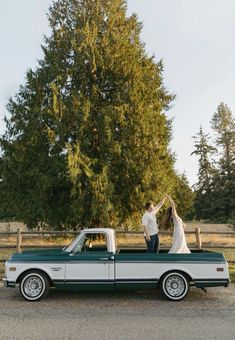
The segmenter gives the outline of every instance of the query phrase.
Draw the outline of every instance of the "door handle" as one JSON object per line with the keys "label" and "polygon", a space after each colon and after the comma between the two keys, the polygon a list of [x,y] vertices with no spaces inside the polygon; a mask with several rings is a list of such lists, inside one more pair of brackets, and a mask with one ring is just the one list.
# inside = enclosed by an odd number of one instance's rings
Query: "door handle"
{"label": "door handle", "polygon": [[110,259],[106,257],[102,258],[99,258],[100,261],[109,261]]}

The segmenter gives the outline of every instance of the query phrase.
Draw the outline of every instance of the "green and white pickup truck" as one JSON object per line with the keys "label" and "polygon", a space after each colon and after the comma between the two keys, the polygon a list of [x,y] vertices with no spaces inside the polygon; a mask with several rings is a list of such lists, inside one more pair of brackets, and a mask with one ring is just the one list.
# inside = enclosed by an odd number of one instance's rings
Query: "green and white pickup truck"
{"label": "green and white pickup truck", "polygon": [[227,287],[229,283],[228,265],[222,253],[203,251],[194,251],[190,254],[169,254],[163,250],[158,253],[148,253],[143,249],[117,249],[114,230],[106,228],[83,229],[69,246],[62,249],[49,249],[25,251],[12,255],[5,265],[5,274],[4,283],[6,287],[14,287],[18,284],[21,295],[28,301],[37,301],[46,296],[51,288],[68,291],[125,290],[155,289],[160,287],[164,295],[171,300],[181,300],[186,296],[191,285],[200,288],[220,286]]}

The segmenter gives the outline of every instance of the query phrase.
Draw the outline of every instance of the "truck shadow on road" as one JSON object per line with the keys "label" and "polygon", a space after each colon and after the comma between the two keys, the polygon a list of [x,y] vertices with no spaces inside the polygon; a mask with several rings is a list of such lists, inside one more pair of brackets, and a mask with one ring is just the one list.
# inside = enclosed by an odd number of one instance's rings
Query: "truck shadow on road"
{"label": "truck shadow on road", "polygon": [[[235,285],[231,285],[228,289],[212,288],[205,292],[192,286],[189,293],[183,300],[174,302],[167,300],[161,293],[160,289],[139,291],[121,291],[109,292],[101,291],[79,292],[75,292],[57,291],[52,288],[45,299],[37,302],[40,304],[60,304],[65,301],[73,303],[96,304],[94,305],[101,304],[117,305],[128,304],[156,304],[156,302],[176,304],[184,304],[198,302],[204,303],[211,302],[225,304],[230,302],[233,298],[235,289],[234,290]],[[12,289],[1,288],[1,299],[10,301],[14,300],[18,302],[23,301],[27,303],[20,294],[18,288]]]}

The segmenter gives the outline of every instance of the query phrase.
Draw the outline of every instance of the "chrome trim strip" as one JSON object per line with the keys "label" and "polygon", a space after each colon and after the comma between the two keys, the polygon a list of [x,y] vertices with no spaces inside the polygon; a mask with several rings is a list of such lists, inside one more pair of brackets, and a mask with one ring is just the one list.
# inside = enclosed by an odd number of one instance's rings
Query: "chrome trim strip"
{"label": "chrome trim strip", "polygon": [[106,263],[106,264],[110,262],[112,263],[115,261],[113,260],[108,260],[110,261],[104,260],[99,260],[99,259],[96,261],[92,260],[94,261],[73,261],[72,259],[70,260],[66,260],[62,262],[60,261],[61,262],[54,261],[56,262],[46,261],[36,261],[34,260],[26,262],[16,261],[12,262],[12,264],[33,264],[31,263],[38,264],[42,264],[57,265],[74,264],[80,263],[81,264],[95,264],[93,263],[98,264]]}
{"label": "chrome trim strip", "polygon": [[222,262],[206,261],[208,262],[202,261],[170,261],[159,261],[155,260],[151,261],[127,261],[123,260],[123,261],[116,260],[115,263],[151,263],[149,264],[156,263],[162,263],[166,264],[168,263],[175,264],[179,263],[188,264],[186,263],[193,264],[224,264],[225,266],[226,262]]}
{"label": "chrome trim strip", "polygon": [[216,282],[221,283],[225,283],[230,281],[228,280],[218,280],[214,279],[212,280],[194,280],[196,284],[197,283],[206,283],[204,282],[212,283]]}
{"label": "chrome trim strip", "polygon": [[[97,261],[92,260],[94,261],[85,260],[87,261],[79,260],[74,260],[70,259],[72,260],[56,261],[55,262],[49,261],[39,261],[34,260],[30,261],[12,261],[11,263],[21,264],[44,263],[56,265],[63,264],[70,264],[85,263],[83,264],[90,263],[100,263],[98,264],[110,262],[113,264],[114,260],[110,259],[108,262],[107,260],[103,261],[99,259],[97,259]],[[143,264],[141,263],[156,264],[163,264],[161,263],[168,264],[168,263],[175,264],[179,263],[186,264],[221,264],[226,265],[227,262],[223,262],[207,261],[208,262],[202,261],[159,261],[155,260],[151,261],[140,261],[142,260],[134,261],[124,261],[116,260],[115,259],[115,263],[119,264],[122,263],[127,264],[132,263],[136,263]]]}
{"label": "chrome trim strip", "polygon": [[127,279],[101,280],[92,279],[90,280],[82,280],[77,279],[71,280],[53,280],[54,283],[81,283],[79,284],[88,283],[101,283],[99,284],[106,283],[104,284],[109,283],[127,283],[125,282],[132,283],[140,282],[147,283],[152,283],[150,282],[156,283],[160,280],[159,279],[151,278],[150,279],[146,278],[142,279],[138,278],[139,279]]}
{"label": "chrome trim strip", "polygon": [[75,281],[64,281],[65,284],[97,284],[95,285],[100,284],[114,284],[114,280],[113,282],[108,281],[106,282],[102,282],[96,281],[98,282],[94,281],[96,282],[92,281],[87,281],[83,282]]}
{"label": "chrome trim strip", "polygon": [[139,283],[158,283],[158,280],[145,280],[147,281],[143,280],[134,280],[136,281],[128,280],[123,280],[119,281],[121,280],[116,280],[115,283],[134,283],[132,284]]}

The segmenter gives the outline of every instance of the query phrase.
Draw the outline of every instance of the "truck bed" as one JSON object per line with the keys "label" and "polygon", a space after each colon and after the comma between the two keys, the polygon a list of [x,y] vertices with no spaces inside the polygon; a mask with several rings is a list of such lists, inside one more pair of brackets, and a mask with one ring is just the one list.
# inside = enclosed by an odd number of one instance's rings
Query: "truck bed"
{"label": "truck bed", "polygon": [[[147,253],[146,249],[142,248],[128,248],[122,247],[124,248],[119,248],[117,251],[118,255],[120,253]],[[214,253],[213,251],[205,250],[191,249],[191,253]],[[159,254],[164,253],[168,253],[169,249],[160,249],[159,252]]]}

